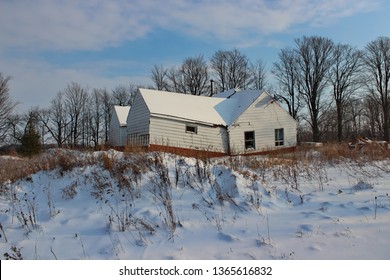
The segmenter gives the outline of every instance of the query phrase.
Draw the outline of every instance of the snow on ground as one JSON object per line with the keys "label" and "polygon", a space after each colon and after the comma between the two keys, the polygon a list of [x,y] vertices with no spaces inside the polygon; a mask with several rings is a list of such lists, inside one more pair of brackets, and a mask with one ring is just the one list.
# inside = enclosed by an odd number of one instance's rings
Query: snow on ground
{"label": "snow on ground", "polygon": [[[359,163],[347,160],[336,164],[324,163],[315,160],[309,165],[304,163],[263,165],[249,168],[241,158],[222,158],[204,161],[165,154],[151,154],[131,156],[118,152],[94,152],[95,157],[102,157],[102,163],[76,167],[71,170],[57,169],[39,172],[23,180],[5,183],[2,188],[8,190],[0,197],[0,252],[3,259],[6,255],[15,257],[19,251],[23,259],[90,259],[94,260],[127,259],[222,259],[303,259],[390,259],[390,196],[390,170],[389,161]],[[266,163],[266,159],[258,158],[259,162]]]}

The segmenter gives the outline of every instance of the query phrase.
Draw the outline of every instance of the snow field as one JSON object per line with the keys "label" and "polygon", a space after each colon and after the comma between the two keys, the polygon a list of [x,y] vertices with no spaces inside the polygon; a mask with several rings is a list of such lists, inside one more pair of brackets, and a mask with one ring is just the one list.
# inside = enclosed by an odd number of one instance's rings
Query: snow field
{"label": "snow field", "polygon": [[3,258],[17,258],[18,252],[23,259],[101,260],[130,259],[146,260],[153,259],[167,260],[208,259],[222,260],[237,259],[301,259],[390,259],[388,237],[390,233],[390,199],[389,195],[390,177],[389,161],[356,162],[347,160],[337,163],[325,162],[313,159],[307,162],[282,159],[252,158],[221,158],[209,160],[201,160],[160,153],[143,154],[134,156],[111,150],[107,152],[95,152],[91,156],[102,157],[100,161],[66,170],[59,168],[38,172],[25,179],[4,183],[0,204],[0,219],[1,227],[0,252]]}

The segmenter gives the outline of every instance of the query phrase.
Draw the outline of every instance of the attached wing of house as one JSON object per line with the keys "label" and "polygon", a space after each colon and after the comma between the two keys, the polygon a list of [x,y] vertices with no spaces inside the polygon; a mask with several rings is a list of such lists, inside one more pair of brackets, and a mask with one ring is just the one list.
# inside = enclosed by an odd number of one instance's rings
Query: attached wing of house
{"label": "attached wing of house", "polygon": [[131,106],[114,106],[114,111],[118,120],[119,125],[122,126],[127,126],[127,117],[129,113],[130,107]]}
{"label": "attached wing of house", "polygon": [[110,135],[109,137],[110,141],[110,145],[115,146],[124,146],[126,143],[127,131],[127,118],[130,110],[130,106],[114,106],[112,112],[110,124]]}

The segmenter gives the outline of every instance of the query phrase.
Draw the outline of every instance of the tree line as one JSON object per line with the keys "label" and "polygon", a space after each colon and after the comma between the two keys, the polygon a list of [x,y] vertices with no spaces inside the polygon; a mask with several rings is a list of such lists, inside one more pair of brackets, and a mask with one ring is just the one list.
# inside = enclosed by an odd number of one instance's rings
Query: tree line
{"label": "tree line", "polygon": [[267,83],[265,65],[261,59],[257,60],[255,63],[251,62],[245,54],[236,49],[228,51],[224,50],[215,51],[208,64],[202,55],[186,58],[180,66],[166,67],[162,65],[154,65],[151,71],[151,79],[153,83],[153,87],[159,90],[171,91],[181,93],[196,95],[200,95],[211,96],[216,93],[235,88],[252,89],[264,89]]}
{"label": "tree line", "polygon": [[[313,36],[305,36],[294,40],[295,46],[283,48],[278,52],[278,61],[274,62],[269,72],[260,58],[254,63],[249,60],[245,54],[236,49],[228,51],[222,50],[215,52],[207,64],[202,55],[185,59],[180,66],[166,67],[159,65],[155,65],[150,73],[153,87],[158,89],[196,95],[204,95],[211,96],[217,92],[233,88],[267,90],[279,101],[285,104],[291,116],[299,122],[299,131],[298,136],[301,141],[340,141],[355,139],[360,136],[381,139],[389,141],[390,133],[390,101],[389,94],[390,72],[390,37],[380,37],[368,43],[364,49],[360,50],[348,44],[337,43],[327,37]],[[276,82],[269,83],[269,77],[273,78]]]}
{"label": "tree line", "polygon": [[[24,141],[28,143],[33,142],[25,154],[35,151],[37,145],[48,144],[54,144],[59,147],[67,146],[72,147],[96,148],[109,142],[109,127],[111,119],[112,109],[114,105],[125,106],[131,105],[133,97],[139,87],[130,83],[128,86],[121,85],[110,91],[104,88],[97,88],[89,89],[75,82],[71,82],[62,90],[58,92],[50,102],[50,105],[46,108],[34,107],[24,114],[14,114],[13,110],[17,104],[10,99],[8,83],[11,77],[4,77],[0,72],[0,81],[2,88],[0,128],[1,133],[0,138],[0,143],[13,144],[22,144],[22,149]],[[39,144],[36,142],[39,137]]]}
{"label": "tree line", "polygon": [[[361,50],[347,44],[337,43],[327,37],[313,36],[305,36],[294,40],[294,45],[280,49],[277,60],[268,71],[261,58],[254,62],[238,49],[216,51],[207,62],[202,55],[185,58],[180,65],[169,67],[162,65],[154,65],[151,70],[150,77],[152,84],[145,87],[194,95],[212,96],[217,93],[233,88],[266,90],[285,106],[290,114],[299,124],[298,139],[302,141],[341,141],[355,139],[360,135],[390,141],[390,99],[389,95],[390,75],[390,37],[380,37],[370,42]],[[10,95],[9,82],[11,78],[0,73],[0,143],[20,143],[27,133],[38,135],[43,143],[54,143],[60,147],[65,145],[70,146],[97,147],[108,143],[110,118],[113,105],[131,105],[138,86],[133,84],[126,86],[119,86],[110,91],[103,88],[89,89],[75,82],[71,82],[52,99],[48,108],[32,108],[23,115],[13,113],[17,103],[13,102]]]}

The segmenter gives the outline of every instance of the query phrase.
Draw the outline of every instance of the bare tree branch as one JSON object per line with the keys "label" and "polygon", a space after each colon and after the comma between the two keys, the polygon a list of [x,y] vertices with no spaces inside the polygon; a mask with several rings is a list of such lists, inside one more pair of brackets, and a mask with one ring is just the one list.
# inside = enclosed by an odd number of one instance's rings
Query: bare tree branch
{"label": "bare tree branch", "polygon": [[9,86],[8,84],[10,80],[10,76],[4,77],[2,73],[0,71],[0,142],[4,140],[8,132],[10,127],[9,118],[11,115],[13,110],[17,104],[17,103],[11,101],[9,93]]}
{"label": "bare tree branch", "polygon": [[327,74],[333,62],[332,59],[333,42],[327,38],[314,36],[310,37],[304,37],[301,39],[295,39],[296,44],[297,74],[298,91],[303,97],[308,108],[310,119],[310,123],[312,130],[313,141],[317,143],[320,139],[320,126],[321,114],[325,111],[323,99],[327,82]]}
{"label": "bare tree branch", "polygon": [[377,100],[380,106],[383,120],[382,125],[383,136],[385,141],[390,141],[390,93],[389,89],[390,85],[390,37],[380,37],[375,40],[368,43],[365,50],[364,59],[367,76],[367,87],[372,96]]}

